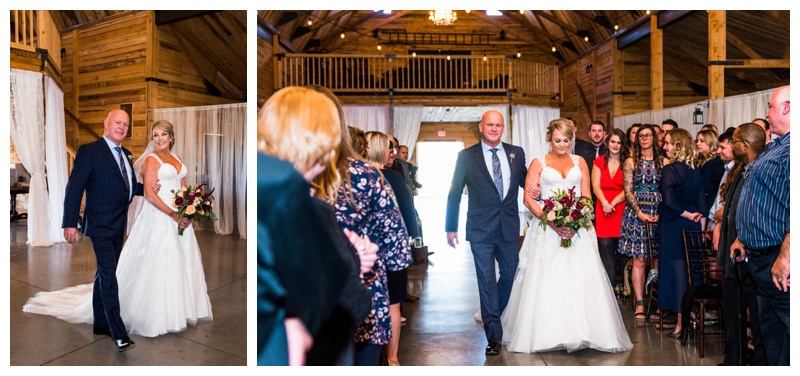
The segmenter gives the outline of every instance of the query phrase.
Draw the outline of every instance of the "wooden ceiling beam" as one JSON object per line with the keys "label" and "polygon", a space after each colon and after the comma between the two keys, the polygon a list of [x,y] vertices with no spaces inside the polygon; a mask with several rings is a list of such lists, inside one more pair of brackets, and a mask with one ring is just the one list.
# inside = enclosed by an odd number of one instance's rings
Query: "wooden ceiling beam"
{"label": "wooden ceiling beam", "polygon": [[496,20],[479,12],[473,12],[471,14],[492,25],[501,30],[505,30],[509,34],[520,40],[525,42],[532,46],[545,52],[547,57],[552,58],[549,62],[564,62],[553,55],[549,48],[542,45],[541,43],[526,36],[507,29],[507,25],[503,24]]}
{"label": "wooden ceiling beam", "polygon": [[537,15],[559,26],[573,34],[577,34],[577,29],[571,25],[568,24],[545,12],[541,10],[533,10],[532,12]]}
{"label": "wooden ceiling beam", "polygon": [[[544,28],[544,24],[540,17],[538,13],[532,13],[537,20],[543,27],[542,31],[546,35],[548,40],[551,45],[550,47],[554,46],[557,40],[561,39],[551,34]],[[566,61],[571,61],[575,59],[578,54],[571,51],[565,48],[556,48],[564,57]]]}
{"label": "wooden ceiling beam", "polygon": [[[374,31],[412,12],[409,10],[404,10],[402,11],[397,11],[390,16],[384,19],[379,19],[367,18],[357,24],[347,27],[348,30],[356,30],[360,28],[365,28],[366,32],[360,32],[358,33],[368,35]],[[332,35],[333,41],[329,41],[329,44],[322,42],[322,47],[329,52],[335,51],[354,40],[359,38],[347,38],[343,39],[338,35]]]}
{"label": "wooden ceiling beam", "polygon": [[782,12],[778,10],[763,10],[768,15],[787,31],[790,31],[790,22],[789,17]]}
{"label": "wooden ceiling beam", "polygon": [[[293,44],[289,41],[276,29],[271,25],[266,22],[263,18],[259,17],[257,19],[258,27],[262,29],[267,33],[279,36],[279,43],[288,51],[293,53],[297,53],[298,51]],[[266,40],[271,44],[272,43],[270,40]],[[262,37],[262,39],[267,39]],[[261,33],[258,34],[261,35]]]}

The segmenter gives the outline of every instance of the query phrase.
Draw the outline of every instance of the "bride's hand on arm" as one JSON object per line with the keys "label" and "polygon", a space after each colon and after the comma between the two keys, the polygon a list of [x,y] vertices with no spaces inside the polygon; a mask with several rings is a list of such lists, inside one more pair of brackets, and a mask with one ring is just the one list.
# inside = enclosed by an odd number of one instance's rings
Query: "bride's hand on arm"
{"label": "bride's hand on arm", "polygon": [[534,159],[531,163],[526,176],[525,185],[525,190],[527,194],[524,195],[523,202],[526,207],[531,211],[534,216],[539,217],[542,215],[543,211],[536,200],[531,194],[531,192],[538,191],[540,193],[540,184],[539,186],[540,175],[542,171],[542,167],[538,159]]}

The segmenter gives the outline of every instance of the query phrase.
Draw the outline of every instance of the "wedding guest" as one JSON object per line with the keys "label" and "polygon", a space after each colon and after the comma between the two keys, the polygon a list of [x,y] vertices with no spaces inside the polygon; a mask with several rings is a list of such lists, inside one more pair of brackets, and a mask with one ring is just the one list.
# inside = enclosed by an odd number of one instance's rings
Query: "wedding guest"
{"label": "wedding guest", "polygon": [[718,211],[720,216],[725,200],[725,195],[727,191],[727,186],[729,186],[735,176],[736,172],[729,173],[736,163],[733,153],[731,140],[733,136],[734,131],[726,131],[717,138],[718,144],[717,151],[717,155],[724,164],[724,171],[719,183],[715,200],[706,202],[710,207],[707,224],[707,228],[716,231],[718,219],[715,219],[715,215]]}
{"label": "wedding guest", "polygon": [[677,122],[671,119],[665,119],[662,123],[660,127],[665,136],[668,132],[669,132],[675,129],[679,128]]}
{"label": "wedding guest", "polygon": [[718,136],[716,132],[712,130],[700,130],[696,136],[696,149],[698,154],[696,164],[702,178],[702,182],[705,202],[712,203],[716,200],[718,189],[722,176],[725,171],[725,162],[717,155],[718,145]]}
{"label": "wedding guest", "polygon": [[358,155],[363,158],[366,157],[367,151],[367,143],[365,137],[365,133],[361,129],[350,126],[348,126],[349,133],[352,147],[356,153]]}
{"label": "wedding guest", "polygon": [[761,118],[757,118],[752,121],[752,122],[760,126],[766,133],[766,142],[768,143],[772,141],[770,126],[770,124],[769,120]]}
{"label": "wedding guest", "polygon": [[[737,210],[736,225],[738,238],[731,247],[731,257],[737,249],[746,251],[748,268],[758,288],[759,322],[769,365],[789,365],[790,263],[790,160],[790,85],[776,89],[769,100],[767,117],[770,121],[770,131],[777,136],[760,156],[748,166],[744,179],[741,196],[747,199],[740,200]],[[736,261],[741,261],[744,257],[740,254]]]}
{"label": "wedding guest", "polygon": [[[395,162],[394,146],[385,133],[370,131],[365,134],[367,140],[368,150],[366,160],[381,171],[386,181],[390,185],[406,226],[416,223],[416,214],[413,204],[412,196],[401,175],[391,167]],[[388,365],[399,366],[398,354],[401,329],[401,303],[407,299],[408,269],[401,270],[387,272],[387,278],[392,329],[392,336],[386,347]]]}
{"label": "wedding guest", "polygon": [[663,150],[664,138],[664,133],[659,125],[653,124],[654,130],[656,134],[657,142],[658,146]]}
{"label": "wedding guest", "polygon": [[617,275],[619,238],[621,229],[622,217],[625,206],[625,199],[621,161],[629,154],[625,134],[622,130],[613,128],[605,144],[607,152],[593,160],[594,167],[591,173],[592,188],[596,197],[595,208],[596,230],[598,245],[601,258],[611,285],[621,285],[621,279]]}
{"label": "wedding guest", "polygon": [[682,230],[699,231],[703,227],[707,210],[700,173],[696,166],[696,153],[690,132],[684,129],[674,129],[665,135],[665,150],[670,162],[662,168],[659,187],[662,197],[662,202],[659,208],[659,219],[660,243],[658,268],[659,272],[659,285],[658,300],[662,315],[666,310],[677,312],[677,323],[671,335],[676,338],[680,337],[683,326],[681,303],[688,286],[687,268],[682,242],[675,241],[682,238]]}
{"label": "wedding guest", "polygon": [[[750,164],[765,149],[766,135],[756,124],[746,123],[738,127],[731,135],[731,150],[736,162],[735,167],[729,173],[725,184],[720,191],[724,205],[718,219],[719,225],[715,227],[714,247],[718,250],[717,261],[723,272],[722,286],[723,296],[723,305],[722,310],[725,333],[724,360],[720,365],[767,365],[758,317],[757,288],[747,267],[740,268],[738,282],[734,272],[734,263],[730,262],[729,253],[730,247],[737,237],[736,222],[738,205],[740,201],[744,174],[742,167]],[[755,349],[750,357],[748,349],[746,330],[746,314],[743,309],[749,310],[750,326]],[[737,311],[737,301],[742,306]]]}
{"label": "wedding guest", "polygon": [[[590,142],[575,138],[575,154],[582,156],[589,167],[591,178],[595,159],[596,158],[605,154],[607,149],[606,144],[606,137],[605,126],[603,122],[595,119],[589,126],[589,134]],[[596,200],[594,189],[590,194],[593,200]]]}
{"label": "wedding guest", "polygon": [[[638,142],[633,146],[633,156],[626,159],[623,168],[624,190],[627,203],[623,213],[622,225],[619,242],[619,252],[634,259],[631,275],[635,298],[635,315],[641,316],[644,312],[644,304],[643,300],[645,271],[645,260],[648,256],[648,239],[646,222],[658,222],[659,217],[657,210],[662,198],[659,189],[660,175],[663,162],[659,157],[660,149],[655,142],[655,133],[651,124],[644,124],[639,129],[637,135]],[[659,253],[654,249],[655,254]]]}
{"label": "wedding guest", "polygon": [[344,131],[344,113],[338,100],[330,90],[314,84],[311,88],[328,96],[337,105],[343,130],[342,135],[342,142],[336,152],[329,169],[335,171],[342,178],[338,181],[331,179],[331,175],[320,174],[314,181],[317,196],[334,205],[339,225],[360,235],[365,235],[379,244],[378,258],[371,272],[363,274],[362,283],[369,288],[372,294],[372,305],[370,313],[356,331],[356,365],[378,366],[382,347],[388,343],[392,336],[386,275],[386,271],[397,271],[407,268],[411,263],[409,236],[403,224],[402,216],[399,209],[392,199],[393,193],[390,186],[384,183],[380,171],[362,159],[354,152],[349,139],[349,132]]}
{"label": "wedding guest", "polygon": [[[259,150],[292,163],[309,183],[328,167],[336,149],[342,141],[341,134],[343,130],[339,123],[339,115],[333,102],[324,95],[313,90],[297,87],[288,87],[274,94],[258,112]],[[371,305],[371,294],[360,282],[359,272],[366,273],[370,271],[377,257],[377,245],[364,236],[360,236],[347,230],[342,231],[338,225],[333,207],[316,197],[312,201],[326,234],[307,234],[312,237],[328,235],[335,247],[329,252],[338,252],[341,258],[347,261],[348,278],[339,292],[339,298],[328,319],[324,321],[314,338],[314,342],[307,355],[307,365],[352,365],[354,358],[354,345],[353,336],[356,326],[362,322],[369,312]]]}
{"label": "wedding guest", "polygon": [[257,284],[258,326],[257,338],[258,352],[257,365],[305,365],[305,352],[311,348],[314,336],[331,312],[347,277],[347,263],[335,252],[332,240],[326,236],[324,228],[319,218],[315,215],[309,192],[309,186],[300,174],[287,162],[259,153],[257,161],[258,177],[258,238],[257,245],[258,255]]}
{"label": "wedding guest", "polygon": [[629,143],[629,151],[632,157],[634,151],[634,147],[638,142],[637,133],[642,124],[638,123],[635,123],[629,127],[626,132],[626,137]]}

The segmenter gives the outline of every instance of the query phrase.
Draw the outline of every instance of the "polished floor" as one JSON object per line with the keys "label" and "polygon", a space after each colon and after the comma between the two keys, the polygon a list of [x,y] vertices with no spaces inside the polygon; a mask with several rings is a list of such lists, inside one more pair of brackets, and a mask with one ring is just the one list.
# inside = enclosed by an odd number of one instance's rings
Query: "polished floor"
{"label": "polished floor", "polygon": [[715,366],[723,360],[722,336],[716,335],[706,337],[704,358],[699,358],[698,340],[690,339],[684,347],[679,341],[652,327],[639,327],[634,319],[632,305],[620,303],[620,309],[634,347],[630,352],[611,354],[589,349],[571,353],[560,351],[530,354],[512,353],[503,348],[498,356],[486,357],[484,351],[487,342],[482,328],[473,318],[480,308],[473,260],[463,233],[466,209],[466,196],[462,203],[459,237],[462,243],[456,250],[447,245],[444,227],[445,200],[438,198],[422,198],[417,196],[415,204],[423,223],[426,244],[433,253],[427,264],[412,265],[409,270],[409,292],[422,297],[418,303],[403,303],[403,315],[408,320],[402,328],[399,360],[402,365],[412,366],[491,365],[536,366],[554,365],[559,366]]}
{"label": "polished floor", "polygon": [[132,335],[137,347],[124,353],[118,353],[110,337],[93,334],[91,324],[70,324],[50,316],[23,313],[21,309],[29,297],[40,291],[51,291],[92,281],[96,268],[90,239],[83,238],[73,245],[63,243],[48,247],[30,247],[25,244],[27,227],[25,220],[10,223],[10,365],[97,365],[101,366],[120,365],[171,365],[192,366],[209,365],[246,366],[247,343],[247,286],[246,241],[237,235],[216,235],[211,231],[196,231],[201,250],[209,296],[211,300],[214,320],[188,327],[186,331],[149,338]]}

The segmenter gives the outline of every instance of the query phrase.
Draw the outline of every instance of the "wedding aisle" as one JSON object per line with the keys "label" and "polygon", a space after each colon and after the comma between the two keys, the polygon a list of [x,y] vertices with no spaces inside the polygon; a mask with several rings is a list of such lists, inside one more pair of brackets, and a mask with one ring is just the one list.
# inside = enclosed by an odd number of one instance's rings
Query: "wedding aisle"
{"label": "wedding aisle", "polygon": [[423,223],[425,242],[432,254],[427,264],[413,265],[409,268],[409,293],[420,296],[418,303],[403,303],[403,316],[408,319],[402,330],[400,345],[400,361],[402,365],[414,366],[486,365],[542,366],[546,365],[573,366],[620,366],[624,365],[643,366],[715,366],[722,361],[723,337],[716,335],[706,335],[705,358],[700,358],[696,339],[689,339],[686,346],[652,327],[637,327],[630,302],[620,305],[622,316],[635,347],[629,352],[611,354],[588,349],[569,354],[565,351],[532,354],[510,353],[504,346],[498,356],[486,357],[484,353],[486,342],[482,328],[473,318],[479,307],[478,290],[472,256],[464,239],[464,228],[467,196],[462,200],[461,219],[459,230],[460,244],[456,250],[447,245],[444,230],[444,218],[446,198],[425,198],[417,196],[414,202]]}
{"label": "wedding aisle", "polygon": [[201,322],[194,327],[190,326],[183,332],[150,338],[132,335],[137,348],[120,354],[109,336],[93,335],[91,324],[70,324],[52,317],[21,312],[28,298],[41,291],[51,291],[92,281],[96,269],[94,256],[90,240],[83,238],[70,247],[67,243],[60,243],[52,247],[29,247],[25,244],[27,227],[25,220],[10,223],[10,365],[58,365],[62,366],[81,365],[168,365],[191,366],[210,365],[243,366],[247,364],[247,285],[246,240],[236,235],[215,235],[213,231],[195,231],[202,254],[205,276],[214,316],[213,322]]}

